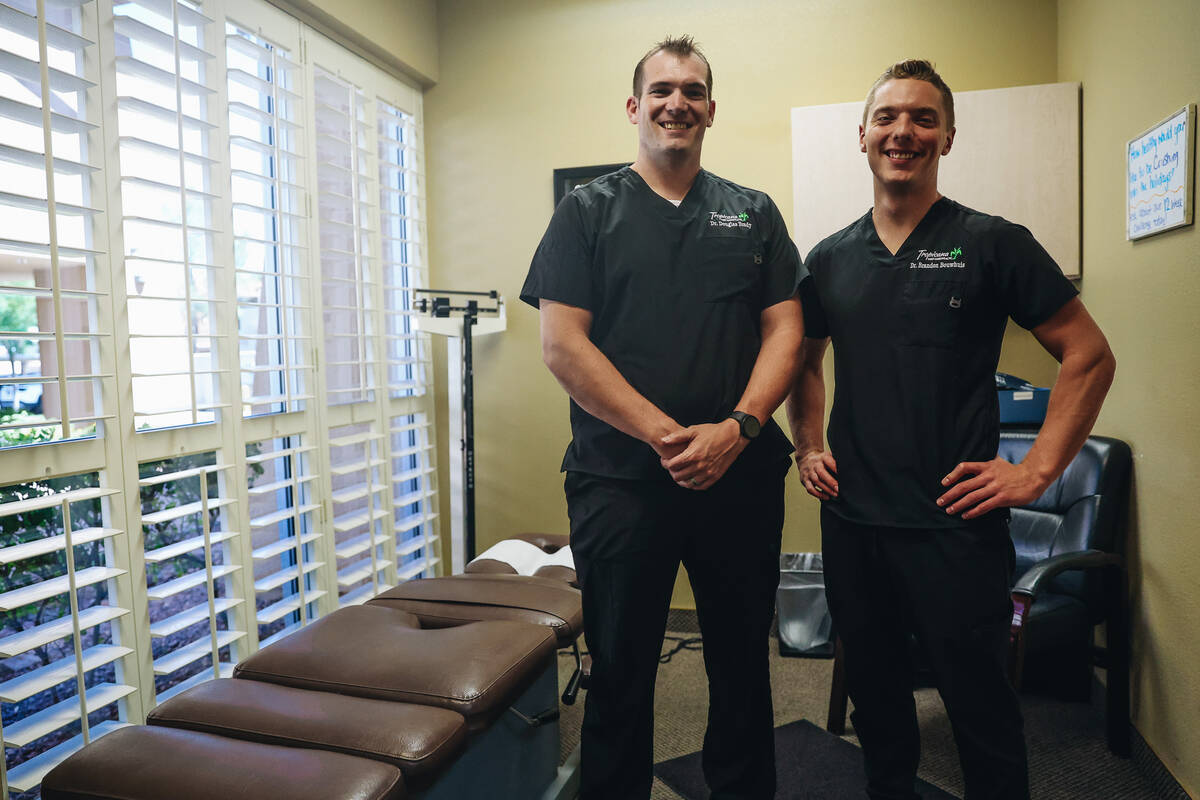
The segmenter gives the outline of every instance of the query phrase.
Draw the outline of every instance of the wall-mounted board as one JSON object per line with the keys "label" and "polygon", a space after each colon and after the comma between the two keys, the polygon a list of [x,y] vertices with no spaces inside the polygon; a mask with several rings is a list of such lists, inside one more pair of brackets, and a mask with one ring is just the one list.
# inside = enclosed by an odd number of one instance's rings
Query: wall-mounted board
{"label": "wall-mounted board", "polygon": [[1189,104],[1128,142],[1126,148],[1127,188],[1127,203],[1126,238],[1132,240],[1192,224],[1193,212],[1192,208],[1196,104]]}
{"label": "wall-mounted board", "polygon": [[[1081,206],[1080,111],[1081,89],[1079,83],[1061,83],[955,93],[956,134],[951,152],[940,160],[939,187],[943,194],[973,209],[1007,218],[1028,227],[1068,277],[1080,278]],[[792,108],[794,215],[793,235],[800,252],[805,255],[817,242],[856,220],[873,205],[872,179],[865,156],[859,149],[858,129],[863,113],[863,101]]]}

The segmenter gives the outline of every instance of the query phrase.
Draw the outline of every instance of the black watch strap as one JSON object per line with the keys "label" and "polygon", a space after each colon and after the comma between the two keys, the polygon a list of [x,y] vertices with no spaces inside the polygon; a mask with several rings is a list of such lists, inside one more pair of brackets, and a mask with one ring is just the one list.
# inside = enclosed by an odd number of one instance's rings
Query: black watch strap
{"label": "black watch strap", "polygon": [[729,418],[733,419],[738,423],[741,435],[750,440],[755,439],[759,434],[761,430],[761,424],[755,416],[745,412],[735,410],[729,414]]}

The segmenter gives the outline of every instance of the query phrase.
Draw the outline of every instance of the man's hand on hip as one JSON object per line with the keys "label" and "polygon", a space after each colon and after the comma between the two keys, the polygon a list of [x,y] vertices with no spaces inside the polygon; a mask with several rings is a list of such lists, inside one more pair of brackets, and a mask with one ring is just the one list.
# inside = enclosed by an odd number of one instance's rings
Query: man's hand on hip
{"label": "man's hand on hip", "polygon": [[1040,497],[1048,484],[1044,479],[1025,464],[1013,464],[1003,459],[997,458],[986,462],[965,462],[958,464],[942,481],[942,485],[950,487],[936,502],[950,514],[961,514],[963,519],[972,519],[999,508],[1025,506]]}
{"label": "man's hand on hip", "polygon": [[832,499],[838,496],[837,469],[836,461],[830,452],[826,450],[815,450],[796,457],[796,461],[802,485],[810,495],[820,500]]}
{"label": "man's hand on hip", "polygon": [[720,479],[746,446],[747,441],[741,434],[738,423],[730,418],[721,422],[693,425],[665,436],[660,440],[665,448],[683,446],[683,451],[671,458],[663,457],[661,463],[679,485],[689,489],[703,490],[709,488]]}

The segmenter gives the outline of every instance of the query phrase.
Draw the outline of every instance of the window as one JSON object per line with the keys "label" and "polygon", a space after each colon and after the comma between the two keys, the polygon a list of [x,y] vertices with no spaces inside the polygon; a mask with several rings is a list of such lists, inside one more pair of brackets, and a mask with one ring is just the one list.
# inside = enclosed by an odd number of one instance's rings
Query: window
{"label": "window", "polygon": [[109,525],[105,501],[117,491],[100,487],[96,473],[69,476],[0,489],[0,565],[5,580],[0,595],[0,657],[5,670],[0,687],[0,700],[5,710],[4,746],[15,750],[14,766],[7,771],[7,786],[18,792],[32,790],[56,762],[88,741],[119,727],[117,704],[137,689],[123,681],[119,661],[134,651],[123,644],[111,623],[131,611],[115,604],[118,580],[128,585],[128,572],[115,566],[112,541],[124,532]]}
{"label": "window", "polygon": [[423,226],[420,213],[421,153],[419,143],[420,95],[393,82],[381,83],[376,73],[346,60],[338,50],[316,43],[307,50],[313,66],[318,161],[312,171],[320,200],[315,202],[318,249],[323,270],[323,326],[328,360],[325,368],[326,422],[339,599],[341,605],[356,603],[403,580],[438,573],[438,519],[430,504],[436,502],[435,473],[429,434],[428,341],[412,327],[413,289],[424,286]]}
{"label": "window", "polygon": [[225,25],[234,261],[238,307],[240,386],[244,413],[251,415],[301,410],[311,397],[311,376],[309,307],[306,303],[310,274],[306,267],[307,217],[304,184],[303,98],[300,94],[300,68],[287,50],[230,22]]}
{"label": "window", "polygon": [[230,465],[218,465],[213,452],[143,464],[140,470],[144,555],[156,694],[158,703],[211,677],[230,677],[238,655],[234,646],[247,635],[231,622],[231,612],[244,602],[233,579],[242,568],[231,545],[240,535],[231,529],[227,508],[239,501],[227,491]]}
{"label": "window", "polygon": [[415,116],[378,100],[380,203],[382,259],[386,276],[385,297],[388,385],[392,397],[412,396],[424,392],[430,368],[428,344],[424,336],[416,331],[412,323],[412,289],[425,287],[422,226],[419,204],[420,154]]}
{"label": "window", "polygon": [[158,702],[198,683],[226,674],[248,654],[344,604],[361,601],[401,580],[438,574],[440,564],[428,344],[411,325],[412,289],[425,284],[419,94],[257,0],[0,0],[0,655],[0,797],[30,800],[47,770],[88,741],[124,724],[141,723]]}
{"label": "window", "polygon": [[373,286],[377,260],[372,257],[369,201],[373,193],[369,150],[366,145],[366,97],[360,89],[317,66],[315,73],[317,176],[324,321],[327,359],[325,372],[326,394],[331,405],[373,399],[374,365],[371,335],[375,330]]}
{"label": "window", "polygon": [[327,594],[315,548],[322,537],[315,520],[321,506],[316,500],[316,476],[309,468],[315,448],[301,445],[299,436],[248,444],[246,460],[249,466],[250,526],[259,642],[264,646],[298,629],[321,614],[316,603]]}
{"label": "window", "polygon": [[389,566],[385,551],[386,539],[383,530],[383,522],[388,515],[384,502],[386,486],[381,481],[385,462],[381,454],[382,436],[372,432],[372,426],[358,425],[332,429],[330,433],[333,516],[332,520],[338,564],[339,605],[357,604],[390,587],[385,574]]}
{"label": "window", "polygon": [[46,7],[45,36],[40,35],[36,0],[3,0],[0,4],[0,447],[96,435],[96,425],[106,417],[102,394],[106,377],[99,365],[100,344],[109,340],[99,316],[108,289],[97,278],[97,256],[102,256],[103,236],[99,236],[103,207],[96,131],[98,127],[97,77],[88,70],[95,57],[96,8],[92,3],[68,3]]}
{"label": "window", "polygon": [[403,580],[434,575],[442,557],[436,526],[435,468],[433,458],[433,433],[423,414],[412,414],[392,418],[392,500],[398,580]]}
{"label": "window", "polygon": [[212,422],[220,402],[217,379],[219,363],[216,284],[222,260],[217,254],[216,187],[209,108],[214,95],[212,58],[204,35],[212,20],[187,4],[158,0],[120,0],[113,5],[121,204],[135,425],[139,429]]}

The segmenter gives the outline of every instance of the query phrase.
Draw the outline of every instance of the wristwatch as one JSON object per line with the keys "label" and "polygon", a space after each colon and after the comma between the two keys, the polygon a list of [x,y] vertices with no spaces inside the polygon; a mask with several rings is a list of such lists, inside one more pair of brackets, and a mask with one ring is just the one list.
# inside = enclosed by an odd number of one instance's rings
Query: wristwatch
{"label": "wristwatch", "polygon": [[741,435],[750,440],[755,439],[759,434],[761,430],[761,425],[758,419],[754,416],[746,412],[734,410],[730,413],[728,418],[734,419],[738,423]]}

